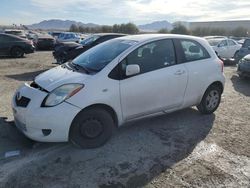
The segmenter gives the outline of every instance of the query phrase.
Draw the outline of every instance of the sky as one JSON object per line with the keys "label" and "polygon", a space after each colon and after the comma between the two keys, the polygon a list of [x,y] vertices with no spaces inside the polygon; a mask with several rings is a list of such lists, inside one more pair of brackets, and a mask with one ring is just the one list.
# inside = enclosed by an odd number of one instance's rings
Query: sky
{"label": "sky", "polygon": [[142,24],[165,20],[170,22],[181,21],[210,21],[233,20],[250,20],[250,0],[1,0],[0,7],[0,25],[19,24],[30,24],[37,23],[43,20],[56,19],[80,21],[84,23],[93,23],[105,25],[108,25],[132,22],[136,24]]}

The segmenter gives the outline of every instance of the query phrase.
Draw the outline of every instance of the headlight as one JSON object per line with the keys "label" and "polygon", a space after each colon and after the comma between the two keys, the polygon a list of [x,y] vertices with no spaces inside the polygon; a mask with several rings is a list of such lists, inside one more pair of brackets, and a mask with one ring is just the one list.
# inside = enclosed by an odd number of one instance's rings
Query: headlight
{"label": "headlight", "polygon": [[52,107],[57,105],[68,99],[80,91],[84,86],[85,85],[79,84],[65,84],[67,85],[63,85],[55,89],[50,93],[48,95],[44,100],[42,104],[42,107]]}
{"label": "headlight", "polygon": [[243,57],[239,62],[238,64],[244,63],[245,61],[245,59]]}

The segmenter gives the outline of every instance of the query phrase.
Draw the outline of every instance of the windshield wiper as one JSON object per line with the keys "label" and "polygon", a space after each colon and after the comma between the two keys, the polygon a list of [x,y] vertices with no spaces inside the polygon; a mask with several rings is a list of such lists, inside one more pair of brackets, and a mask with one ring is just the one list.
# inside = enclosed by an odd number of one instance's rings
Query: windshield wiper
{"label": "windshield wiper", "polygon": [[83,70],[88,74],[89,74],[92,72],[87,68],[78,64],[76,64],[73,62],[71,62],[71,63],[76,70],[79,71],[80,69]]}

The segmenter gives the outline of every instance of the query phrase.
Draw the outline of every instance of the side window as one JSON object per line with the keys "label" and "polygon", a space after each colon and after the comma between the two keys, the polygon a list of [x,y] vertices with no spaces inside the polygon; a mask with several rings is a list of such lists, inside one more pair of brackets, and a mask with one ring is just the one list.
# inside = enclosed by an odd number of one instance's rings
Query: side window
{"label": "side window", "polygon": [[192,61],[200,60],[210,58],[210,56],[206,49],[200,44],[198,42],[190,40],[180,40],[181,46],[184,52],[185,58],[187,62]]}
{"label": "side window", "polygon": [[226,47],[228,45],[226,40],[223,40],[219,45],[219,47]]}
{"label": "side window", "polygon": [[71,39],[71,34],[66,34],[64,38],[67,39]]}
{"label": "side window", "polygon": [[94,42],[97,44],[99,44],[104,42],[108,40],[107,36],[103,36],[101,37]]}
{"label": "side window", "polygon": [[9,42],[14,41],[14,39],[10,37],[6,36],[0,36],[0,42]]}
{"label": "side window", "polygon": [[138,48],[131,53],[123,60],[122,65],[122,71],[124,76],[125,74],[126,66],[129,65],[136,64],[140,66],[140,74],[141,74],[152,71],[170,66],[176,64],[175,50],[174,47],[172,40],[168,39],[157,41],[156,41],[142,46]]}
{"label": "side window", "polygon": [[230,40],[228,40],[228,45],[231,46],[235,46],[236,44],[234,41]]}
{"label": "side window", "polygon": [[0,34],[0,42],[4,42],[4,36],[1,36]]}

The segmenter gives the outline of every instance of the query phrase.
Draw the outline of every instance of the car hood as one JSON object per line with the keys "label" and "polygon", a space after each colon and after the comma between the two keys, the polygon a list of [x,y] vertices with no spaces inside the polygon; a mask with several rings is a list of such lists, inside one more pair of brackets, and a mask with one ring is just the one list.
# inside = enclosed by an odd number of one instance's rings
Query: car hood
{"label": "car hood", "polygon": [[87,79],[90,75],[85,74],[81,72],[79,72],[73,71],[67,68],[62,68],[65,66],[58,66],[43,73],[39,75],[35,78],[35,83],[37,84],[44,89],[50,92],[51,91],[60,86],[65,84],[78,83],[83,83],[85,79]]}
{"label": "car hood", "polygon": [[70,48],[74,47],[81,46],[81,44],[74,42],[60,42],[62,43],[58,43],[57,46],[60,47],[70,47]]}
{"label": "car hood", "polygon": [[244,58],[246,61],[250,61],[250,54],[249,54],[244,57]]}

